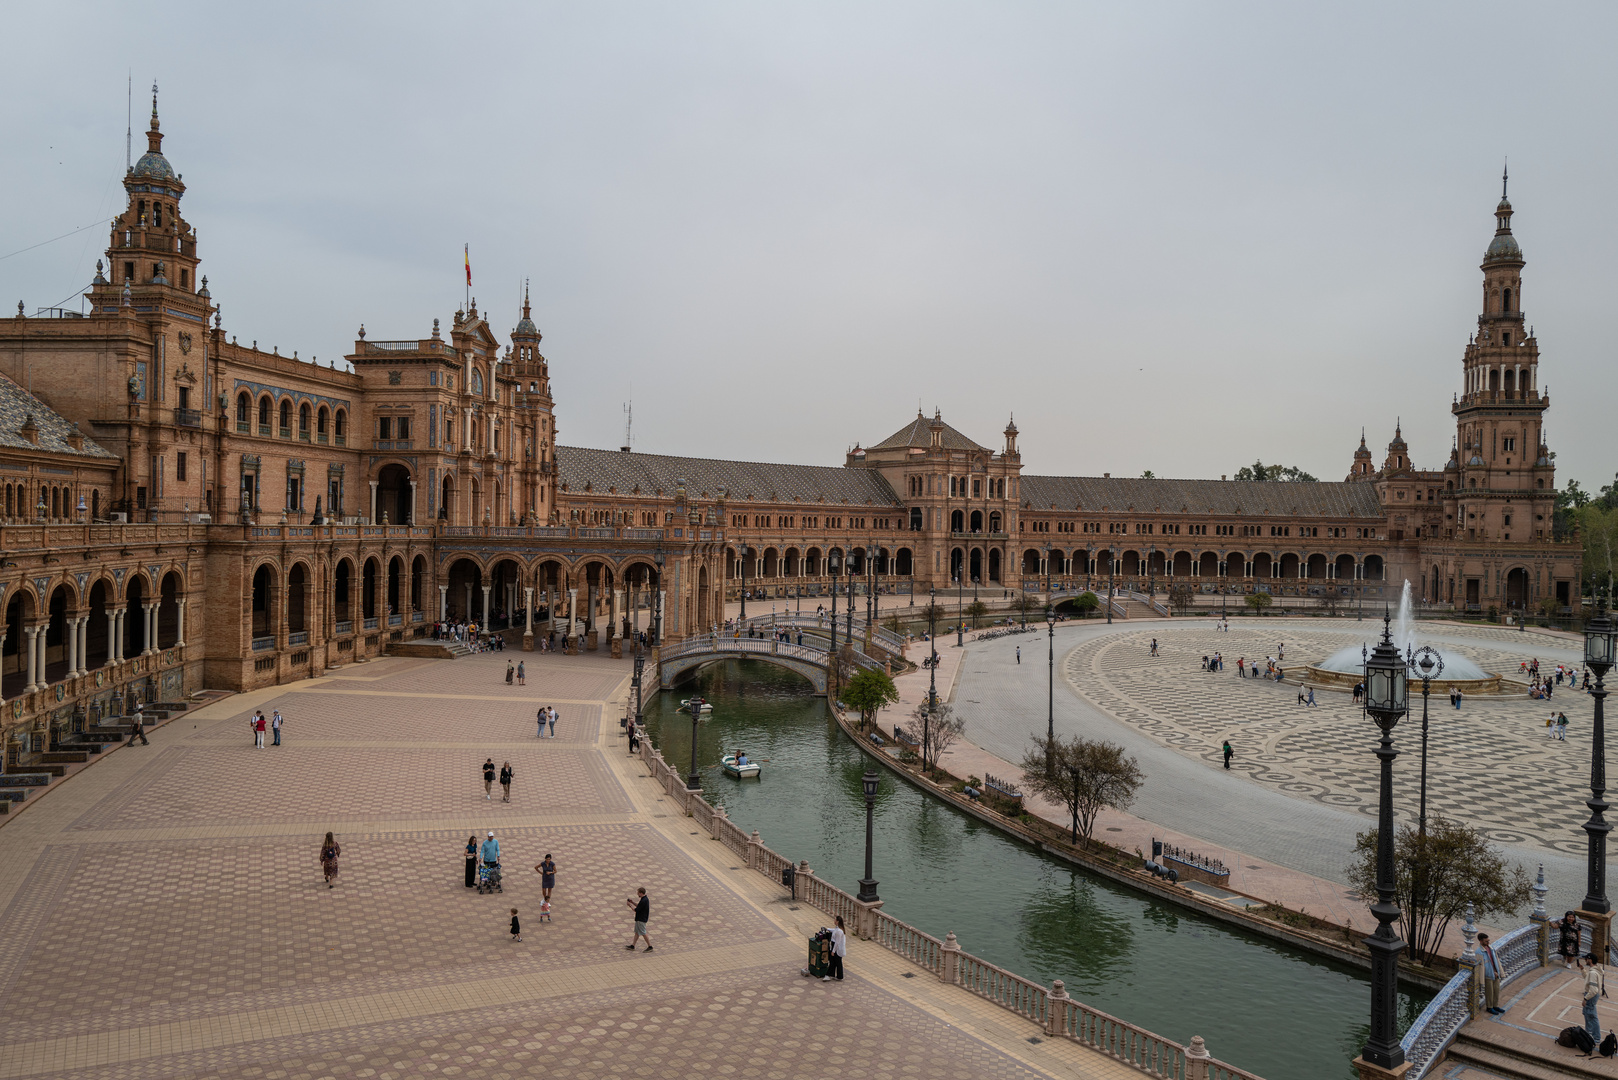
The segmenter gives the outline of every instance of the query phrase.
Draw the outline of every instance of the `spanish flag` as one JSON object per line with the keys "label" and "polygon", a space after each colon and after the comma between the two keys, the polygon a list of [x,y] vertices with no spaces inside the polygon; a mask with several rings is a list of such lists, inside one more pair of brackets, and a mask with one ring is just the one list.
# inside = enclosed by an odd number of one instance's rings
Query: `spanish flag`
{"label": "spanish flag", "polygon": [[465,248],[465,259],[466,279],[468,288],[471,283],[471,275],[469,255],[469,243]]}

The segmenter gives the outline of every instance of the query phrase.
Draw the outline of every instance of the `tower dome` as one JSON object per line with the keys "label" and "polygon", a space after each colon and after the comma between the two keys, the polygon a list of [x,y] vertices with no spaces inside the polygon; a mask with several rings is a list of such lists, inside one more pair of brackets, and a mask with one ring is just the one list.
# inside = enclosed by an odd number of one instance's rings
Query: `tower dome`
{"label": "tower dome", "polygon": [[174,170],[161,151],[162,135],[158,116],[156,91],[154,86],[152,113],[148,133],[148,151],[142,155],[131,169],[132,176],[156,179],[171,180],[175,178]]}

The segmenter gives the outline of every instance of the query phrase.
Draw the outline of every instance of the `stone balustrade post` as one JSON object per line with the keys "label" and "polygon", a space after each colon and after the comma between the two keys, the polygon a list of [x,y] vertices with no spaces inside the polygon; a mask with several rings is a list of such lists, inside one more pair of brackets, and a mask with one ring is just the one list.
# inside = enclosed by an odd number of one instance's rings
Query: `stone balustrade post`
{"label": "stone balustrade post", "polygon": [[763,847],[759,832],[754,829],[748,842],[747,865],[750,869],[759,870],[763,863],[762,851]]}
{"label": "stone balustrade post", "polygon": [[1210,1073],[1210,1054],[1202,1036],[1193,1036],[1190,1044],[1185,1051],[1185,1080],[1208,1080]]}
{"label": "stone balustrade post", "polygon": [[1052,987],[1047,993],[1047,1002],[1045,1031],[1048,1037],[1056,1037],[1064,1031],[1066,1017],[1065,1013],[1069,1000],[1064,981],[1059,979],[1053,981]]}
{"label": "stone balustrade post", "polygon": [[722,823],[729,819],[722,805],[716,805],[713,810],[714,825],[710,832],[710,838],[717,841],[721,839],[720,835],[722,828]]}
{"label": "stone balustrade post", "polygon": [[1540,968],[1549,966],[1550,950],[1550,921],[1545,906],[1545,899],[1548,889],[1545,879],[1543,862],[1539,866],[1535,884],[1531,888],[1535,902],[1530,918],[1536,929],[1538,959]]}
{"label": "stone balustrade post", "polygon": [[870,940],[876,937],[877,913],[883,905],[884,901],[861,902],[856,900],[859,911],[855,932],[863,940]]}
{"label": "stone balustrade post", "polygon": [[947,934],[941,949],[940,979],[948,985],[955,985],[959,979],[959,957],[961,950],[956,936],[951,930]]}
{"label": "stone balustrade post", "polygon": [[1474,923],[1475,912],[1473,903],[1468,902],[1465,911],[1465,920],[1462,931],[1465,948],[1457,961],[1458,969],[1470,972],[1467,999],[1469,1018],[1475,1019],[1482,1010],[1484,969],[1481,957],[1476,950],[1478,931]]}
{"label": "stone balustrade post", "polygon": [[25,647],[27,659],[26,664],[26,680],[24,689],[25,693],[34,691],[39,688],[39,679],[40,675],[37,664],[38,653],[35,644],[41,628],[37,626],[23,626],[23,632],[26,639]]}
{"label": "stone balustrade post", "polygon": [[177,601],[177,639],[175,643],[176,647],[185,647],[185,618],[188,601],[184,598]]}

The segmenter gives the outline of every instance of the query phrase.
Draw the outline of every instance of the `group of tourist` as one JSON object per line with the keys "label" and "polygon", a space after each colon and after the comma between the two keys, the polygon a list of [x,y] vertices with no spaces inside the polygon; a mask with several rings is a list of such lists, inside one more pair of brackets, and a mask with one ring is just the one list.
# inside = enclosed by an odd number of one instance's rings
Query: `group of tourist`
{"label": "group of tourist", "polygon": [[248,718],[255,748],[264,748],[266,729],[273,735],[273,747],[282,745],[282,730],[284,723],[284,718],[279,709],[274,709],[271,717],[267,719],[262,710],[257,710]]}

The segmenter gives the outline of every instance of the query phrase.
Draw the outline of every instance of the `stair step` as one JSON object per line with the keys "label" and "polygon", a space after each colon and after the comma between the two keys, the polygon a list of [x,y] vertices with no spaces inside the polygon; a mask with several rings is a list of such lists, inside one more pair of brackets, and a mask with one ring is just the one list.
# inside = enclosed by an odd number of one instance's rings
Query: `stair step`
{"label": "stair step", "polygon": [[10,788],[21,787],[46,787],[57,774],[41,771],[21,773],[0,773],[0,783]]}
{"label": "stair step", "polygon": [[47,774],[52,777],[61,777],[65,775],[66,765],[41,762],[31,763],[28,767],[33,774]]}
{"label": "stair step", "polygon": [[41,754],[43,764],[73,764],[84,763],[88,761],[88,751],[72,751],[59,750]]}
{"label": "stair step", "polygon": [[1514,1045],[1488,1037],[1487,1026],[1475,1034],[1471,1028],[1483,1021],[1476,1021],[1460,1032],[1447,1053],[1446,1060],[1475,1066],[1509,1080],[1565,1080],[1569,1078],[1584,1080],[1612,1076],[1605,1059],[1598,1057],[1587,1059],[1575,1050],[1557,1045],[1553,1040],[1544,1040],[1544,1056],[1531,1056]]}
{"label": "stair step", "polygon": [[25,800],[28,790],[26,789],[16,789],[0,788],[0,804],[6,804],[12,802],[20,802]]}

